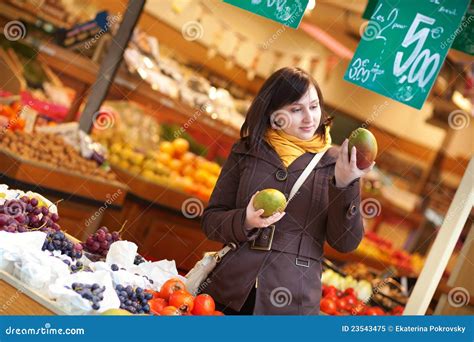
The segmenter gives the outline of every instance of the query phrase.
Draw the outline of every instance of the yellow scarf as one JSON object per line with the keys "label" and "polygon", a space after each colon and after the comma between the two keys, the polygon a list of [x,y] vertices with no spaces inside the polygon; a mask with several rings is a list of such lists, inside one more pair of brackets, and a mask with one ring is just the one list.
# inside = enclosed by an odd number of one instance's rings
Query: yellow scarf
{"label": "yellow scarf", "polygon": [[270,129],[267,130],[265,136],[266,141],[273,147],[286,167],[288,167],[293,161],[306,152],[317,153],[325,150],[331,146],[330,126],[325,126],[325,139],[321,139],[320,135],[315,135],[312,139],[307,141],[299,139],[280,130]]}

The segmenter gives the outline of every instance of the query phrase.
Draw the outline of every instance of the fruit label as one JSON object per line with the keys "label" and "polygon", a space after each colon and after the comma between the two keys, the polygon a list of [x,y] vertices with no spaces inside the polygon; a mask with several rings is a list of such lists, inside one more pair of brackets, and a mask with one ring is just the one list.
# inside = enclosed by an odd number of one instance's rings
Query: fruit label
{"label": "fruit label", "polygon": [[361,40],[344,76],[345,80],[420,110],[432,87],[447,54],[454,40],[463,30],[461,21],[469,5],[469,0],[401,0],[395,3],[382,0],[378,1],[362,36]]}
{"label": "fruit label", "polygon": [[296,29],[299,25],[306,9],[309,0],[224,0],[224,2],[235,6],[277,22],[289,27]]}

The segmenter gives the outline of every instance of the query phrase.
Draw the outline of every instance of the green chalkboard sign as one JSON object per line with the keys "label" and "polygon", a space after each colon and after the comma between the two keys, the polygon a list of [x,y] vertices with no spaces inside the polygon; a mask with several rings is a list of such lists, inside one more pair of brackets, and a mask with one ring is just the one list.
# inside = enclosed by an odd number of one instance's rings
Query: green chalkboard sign
{"label": "green chalkboard sign", "polygon": [[298,28],[307,6],[309,0],[224,0],[224,2],[246,10],[280,23],[291,28]]}
{"label": "green chalkboard sign", "polygon": [[348,81],[413,107],[420,109],[427,97],[450,47],[452,43],[452,36],[460,24],[469,4],[469,0],[409,0],[389,1],[380,0],[377,5],[366,28],[361,40],[345,74],[344,79]]}
{"label": "green chalkboard sign", "polygon": [[471,55],[474,55],[474,1],[471,0],[471,3],[468,10],[456,32],[456,38],[455,38],[451,48],[464,52]]}
{"label": "green chalkboard sign", "polygon": [[362,18],[369,20],[375,10],[378,3],[378,0],[368,0],[368,2],[365,10],[362,16]]}

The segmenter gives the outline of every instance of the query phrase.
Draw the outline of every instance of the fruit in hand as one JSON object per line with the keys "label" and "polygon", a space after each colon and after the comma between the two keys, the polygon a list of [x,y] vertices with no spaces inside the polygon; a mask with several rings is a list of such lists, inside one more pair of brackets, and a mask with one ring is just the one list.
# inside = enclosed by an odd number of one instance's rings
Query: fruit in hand
{"label": "fruit in hand", "polygon": [[261,217],[268,217],[278,212],[283,212],[287,204],[287,200],[283,193],[275,189],[268,188],[270,189],[265,189],[261,191],[254,197],[253,204],[255,210],[263,209],[264,211]]}
{"label": "fruit in hand", "polygon": [[349,158],[350,158],[352,147],[355,145],[356,149],[357,167],[360,169],[364,169],[370,166],[376,158],[378,149],[377,142],[373,134],[369,130],[362,128],[358,128],[352,132],[349,138],[348,147]]}

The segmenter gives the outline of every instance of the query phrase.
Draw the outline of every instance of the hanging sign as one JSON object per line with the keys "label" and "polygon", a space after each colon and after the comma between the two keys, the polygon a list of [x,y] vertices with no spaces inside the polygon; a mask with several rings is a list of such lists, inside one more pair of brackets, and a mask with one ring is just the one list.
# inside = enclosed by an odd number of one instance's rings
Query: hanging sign
{"label": "hanging sign", "polygon": [[277,22],[289,27],[296,29],[299,25],[306,9],[309,0],[224,0],[224,2],[235,6]]}
{"label": "hanging sign", "polygon": [[469,0],[417,0],[415,5],[414,0],[401,0],[396,2],[380,0],[377,4],[354,55],[344,76],[345,80],[418,109],[422,107],[429,93],[444,60],[453,41],[452,36],[458,28],[469,4]]}

